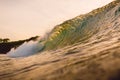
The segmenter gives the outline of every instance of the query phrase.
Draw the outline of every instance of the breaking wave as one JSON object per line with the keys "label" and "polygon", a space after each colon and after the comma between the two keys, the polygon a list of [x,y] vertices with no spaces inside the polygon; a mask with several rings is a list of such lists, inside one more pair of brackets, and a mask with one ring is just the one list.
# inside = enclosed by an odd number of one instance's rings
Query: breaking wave
{"label": "breaking wave", "polygon": [[116,12],[116,9],[111,12],[113,13],[107,13],[111,10],[118,4],[119,0],[117,0],[101,8],[99,8],[87,14],[81,15],[74,18],[54,27],[54,28],[51,32],[47,33],[47,36],[44,36],[43,40],[41,41],[35,42],[31,42],[25,43],[16,49],[12,49],[7,55],[11,57],[23,57],[28,56],[34,54],[35,54],[40,51],[51,50],[55,50],[59,48],[66,47],[64,46],[72,45],[76,43],[84,43],[88,41],[92,36],[96,36],[97,37],[93,39],[100,39],[104,32],[109,32],[108,25],[108,23],[112,22],[114,20],[110,19],[109,20],[109,16],[114,17],[118,14],[114,14],[113,12]]}
{"label": "breaking wave", "polygon": [[[48,50],[52,50],[67,46],[67,45],[71,45],[79,42],[80,43],[87,42],[91,36],[92,36],[98,33],[98,34],[102,34],[100,33],[105,30],[108,25],[107,25],[110,21],[109,20],[109,16],[112,15],[113,15],[114,18],[114,13],[110,14],[107,12],[110,11],[112,9],[118,4],[119,0],[116,0],[105,6],[92,11],[92,12],[82,15],[76,17],[61,24],[56,26],[51,32],[47,40],[46,39],[45,49]],[[106,25],[104,25],[105,23]],[[107,13],[109,14],[106,14]]]}

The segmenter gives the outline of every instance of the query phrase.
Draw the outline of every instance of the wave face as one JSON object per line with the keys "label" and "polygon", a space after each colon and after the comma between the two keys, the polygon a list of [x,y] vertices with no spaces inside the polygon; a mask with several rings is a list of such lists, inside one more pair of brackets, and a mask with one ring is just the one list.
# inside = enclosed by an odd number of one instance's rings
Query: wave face
{"label": "wave face", "polygon": [[[117,1],[114,1],[107,5],[101,8],[99,8],[87,14],[81,15],[76,17],[61,24],[56,26],[50,33],[50,34],[47,39],[45,45],[45,50],[52,50],[64,47],[70,45],[72,45],[76,43],[84,43],[88,42],[91,38],[93,36],[97,35],[101,35],[106,30],[107,33],[109,25],[112,20],[112,18],[115,18],[117,13],[117,12],[115,13],[116,9],[117,10],[119,9],[114,7],[118,7],[117,6],[120,1],[119,0],[115,0]],[[97,38],[93,38],[96,39],[101,38],[99,37],[95,37]]]}

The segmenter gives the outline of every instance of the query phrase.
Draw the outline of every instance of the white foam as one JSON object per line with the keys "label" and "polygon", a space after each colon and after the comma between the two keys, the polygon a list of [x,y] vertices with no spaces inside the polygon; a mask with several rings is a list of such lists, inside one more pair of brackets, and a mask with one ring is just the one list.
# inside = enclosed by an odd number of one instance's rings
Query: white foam
{"label": "white foam", "polygon": [[36,53],[43,49],[44,46],[41,44],[37,42],[31,41],[27,43],[28,42],[26,42],[20,46],[16,49],[12,48],[14,49],[11,49],[11,51],[7,53],[8,56],[13,57],[24,57],[35,54]]}

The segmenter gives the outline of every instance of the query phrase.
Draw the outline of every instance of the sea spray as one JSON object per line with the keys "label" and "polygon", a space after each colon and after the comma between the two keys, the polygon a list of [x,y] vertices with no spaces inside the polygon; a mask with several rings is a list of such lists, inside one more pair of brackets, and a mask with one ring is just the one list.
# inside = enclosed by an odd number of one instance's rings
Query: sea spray
{"label": "sea spray", "polygon": [[12,50],[6,54],[10,57],[15,57],[13,58],[20,57],[24,57],[29,56],[35,54],[40,51],[44,48],[44,45],[43,44],[36,41],[29,41],[31,42],[26,42],[16,49],[12,48],[14,49],[10,49]]}

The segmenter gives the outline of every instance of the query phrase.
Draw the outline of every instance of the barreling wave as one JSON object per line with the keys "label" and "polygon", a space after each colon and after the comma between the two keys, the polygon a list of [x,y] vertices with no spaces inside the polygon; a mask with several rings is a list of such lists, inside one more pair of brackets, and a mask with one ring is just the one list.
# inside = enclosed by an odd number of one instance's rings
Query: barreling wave
{"label": "barreling wave", "polygon": [[56,49],[70,45],[72,45],[76,43],[81,43],[85,42],[91,38],[91,36],[95,35],[96,34],[104,29],[105,29],[106,25],[103,26],[103,24],[107,24],[108,21],[106,21],[110,14],[107,15],[107,13],[115,7],[120,1],[118,0],[116,0],[105,6],[92,11],[92,12],[82,15],[76,17],[61,24],[56,26],[50,33],[45,42],[45,50],[51,50]]}
{"label": "barreling wave", "polygon": [[[78,16],[59,25],[55,26],[53,30],[38,42],[33,42],[25,43],[16,49],[12,49],[7,55],[11,57],[24,57],[35,54],[41,51],[51,50],[55,50],[61,48],[72,45],[78,45],[82,43],[83,44],[90,43],[92,41],[96,41],[98,42],[107,37],[108,40],[108,37],[111,38],[115,35],[119,33],[120,31],[120,4],[120,0],[116,0],[105,6],[101,8],[99,8],[87,14],[82,15]],[[114,34],[115,32],[116,34]]]}

